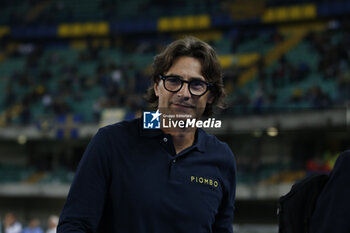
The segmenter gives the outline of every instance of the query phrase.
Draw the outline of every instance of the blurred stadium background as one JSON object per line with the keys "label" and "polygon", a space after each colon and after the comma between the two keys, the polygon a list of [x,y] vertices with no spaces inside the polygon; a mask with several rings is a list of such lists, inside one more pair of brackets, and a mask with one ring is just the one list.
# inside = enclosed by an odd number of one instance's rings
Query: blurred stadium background
{"label": "blurred stadium background", "polygon": [[225,88],[228,94],[228,108],[215,117],[223,120],[223,128],[211,132],[230,144],[236,156],[238,168],[237,198],[234,224],[238,233],[268,233],[277,232],[276,206],[279,197],[288,192],[294,182],[310,174],[330,171],[339,153],[349,148],[350,96],[350,1],[332,0],[313,1],[309,0],[166,0],[131,0],[127,1],[113,0],[0,0],[0,219],[9,211],[14,212],[24,227],[32,217],[39,218],[44,229],[48,215],[59,214],[66,197],[76,167],[87,144],[100,126],[137,116],[147,105],[142,97],[149,84],[150,64],[155,54],[171,41],[185,35],[193,35],[210,43],[219,54],[224,71]]}

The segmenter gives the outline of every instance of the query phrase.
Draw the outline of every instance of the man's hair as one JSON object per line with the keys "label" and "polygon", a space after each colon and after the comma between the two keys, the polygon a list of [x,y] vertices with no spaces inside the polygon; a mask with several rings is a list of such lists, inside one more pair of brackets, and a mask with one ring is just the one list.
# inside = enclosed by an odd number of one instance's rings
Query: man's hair
{"label": "man's hair", "polygon": [[203,114],[205,116],[211,116],[216,110],[224,108],[224,104],[225,92],[223,87],[222,70],[217,54],[210,45],[194,37],[185,37],[185,38],[174,41],[165,48],[164,51],[155,57],[152,66],[151,85],[147,91],[146,98],[153,108],[158,106],[158,98],[155,94],[154,89],[154,83],[158,83],[160,79],[159,75],[166,73],[169,70],[176,58],[183,56],[192,57],[198,59],[201,63],[201,72],[206,81],[213,84],[209,90],[213,97],[213,101],[210,105],[208,102]]}

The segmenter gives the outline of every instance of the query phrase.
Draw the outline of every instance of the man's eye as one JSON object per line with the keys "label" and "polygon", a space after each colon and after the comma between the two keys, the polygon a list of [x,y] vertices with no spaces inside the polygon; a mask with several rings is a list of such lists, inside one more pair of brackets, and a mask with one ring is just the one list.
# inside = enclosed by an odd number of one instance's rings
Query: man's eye
{"label": "man's eye", "polygon": [[168,78],[167,79],[167,80],[169,83],[176,84],[180,82],[180,80],[178,78],[174,77],[170,77]]}
{"label": "man's eye", "polygon": [[204,88],[205,84],[203,82],[199,81],[193,81],[191,84],[192,87],[195,88]]}

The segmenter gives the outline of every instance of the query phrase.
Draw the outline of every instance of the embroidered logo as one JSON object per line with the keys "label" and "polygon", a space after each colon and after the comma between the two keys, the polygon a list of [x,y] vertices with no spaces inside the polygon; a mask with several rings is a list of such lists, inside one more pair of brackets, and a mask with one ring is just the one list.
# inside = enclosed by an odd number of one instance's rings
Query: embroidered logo
{"label": "embroidered logo", "polygon": [[211,178],[207,178],[199,176],[191,176],[190,179],[191,183],[198,183],[207,185],[217,188],[219,186],[219,182],[216,180]]}

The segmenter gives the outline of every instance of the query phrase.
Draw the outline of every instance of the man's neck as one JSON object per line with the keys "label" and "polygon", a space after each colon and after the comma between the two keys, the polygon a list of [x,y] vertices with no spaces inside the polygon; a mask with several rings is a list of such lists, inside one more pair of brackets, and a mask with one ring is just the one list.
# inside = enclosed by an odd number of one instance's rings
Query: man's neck
{"label": "man's neck", "polygon": [[176,154],[180,153],[180,152],[194,144],[196,128],[188,128],[184,129],[174,128],[166,128],[168,129],[163,129],[163,133],[164,132],[171,135],[173,140],[173,142],[176,152]]}

